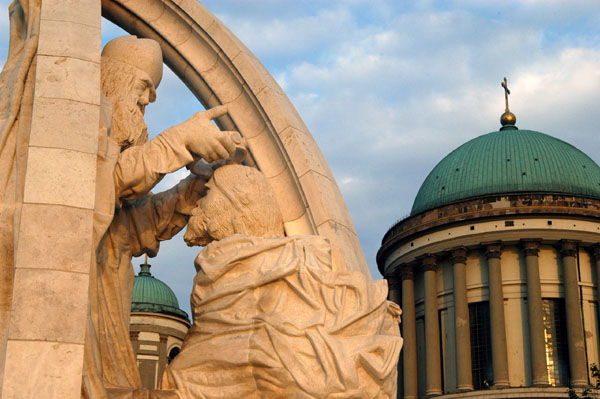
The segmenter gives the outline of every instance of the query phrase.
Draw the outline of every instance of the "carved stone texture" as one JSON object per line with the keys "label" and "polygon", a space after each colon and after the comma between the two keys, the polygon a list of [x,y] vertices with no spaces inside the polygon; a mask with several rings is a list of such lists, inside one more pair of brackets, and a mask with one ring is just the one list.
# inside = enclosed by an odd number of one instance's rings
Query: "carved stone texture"
{"label": "carved stone texture", "polygon": [[414,266],[410,265],[404,265],[401,270],[400,275],[401,279],[404,280],[414,280],[415,277]]}
{"label": "carved stone texture", "polygon": [[428,271],[426,270],[431,270],[435,271],[437,268],[437,257],[434,255],[430,254],[425,256],[421,259],[422,265],[423,270]]}
{"label": "carved stone texture", "polygon": [[486,244],[486,250],[485,254],[488,259],[493,258],[501,258],[502,246],[502,244],[498,242],[494,242],[496,243],[492,243]]}
{"label": "carved stone texture", "polygon": [[569,240],[561,240],[559,243],[560,247],[559,248],[560,253],[562,257],[572,257],[576,256],[577,252],[577,241]]}
{"label": "carved stone texture", "polygon": [[131,257],[144,254],[156,255],[161,240],[169,239],[184,227],[198,198],[206,193],[206,176],[190,175],[171,189],[155,195],[149,192],[165,175],[188,165],[195,171],[206,169],[196,167],[194,160],[201,156],[206,162],[232,162],[237,151],[245,151],[238,133],[219,130],[211,120],[227,113],[226,105],[194,114],[187,121],[167,129],[149,142],[144,116],[145,106],[155,99],[155,90],[162,76],[162,57],[159,44],[152,40],[127,36],[114,39],[106,45],[101,58],[101,85],[102,97],[98,152],[93,164],[97,169],[94,228],[95,268],[90,275],[90,320],[84,362],[84,397],[106,397],[104,386],[133,390],[142,388],[140,376],[129,337],[128,312],[133,284]]}
{"label": "carved stone texture", "polygon": [[[238,165],[227,165],[217,170],[208,183],[209,193],[198,201],[185,235],[187,243],[206,245],[194,262],[197,270],[191,300],[195,323],[189,331],[181,351],[166,370],[161,388],[176,389],[180,398],[274,398],[313,397],[395,398],[396,394],[397,364],[402,341],[399,335],[399,306],[387,300],[387,284],[384,280],[372,281],[358,271],[337,271],[332,268],[331,248],[326,238],[317,236],[300,236],[284,237],[283,222],[267,179],[255,169]],[[382,353],[372,357],[367,353]]]}
{"label": "carved stone texture", "polygon": [[462,263],[462,264],[466,263],[466,259],[467,251],[465,247],[460,247],[451,250],[451,262],[454,264],[458,263]]}
{"label": "carved stone texture", "polygon": [[525,256],[538,256],[539,253],[541,240],[539,239],[525,239],[521,240],[522,245]]}

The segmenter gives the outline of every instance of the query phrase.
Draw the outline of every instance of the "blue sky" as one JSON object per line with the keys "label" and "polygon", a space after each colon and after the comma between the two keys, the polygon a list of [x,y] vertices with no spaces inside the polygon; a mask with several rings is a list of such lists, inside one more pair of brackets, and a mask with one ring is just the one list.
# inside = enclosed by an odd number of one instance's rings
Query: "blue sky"
{"label": "blue sky", "polygon": [[[409,213],[418,188],[429,172],[443,157],[465,141],[499,128],[499,115],[504,111],[504,96],[500,83],[506,75],[512,92],[510,103],[520,128],[541,131],[566,141],[585,151],[596,162],[600,162],[600,2],[593,0],[452,1],[338,0],[211,0],[202,2],[216,15],[255,53],[284,89],[307,124],[329,163],[345,198],[374,278],[380,278],[375,262],[375,255],[383,235],[393,222]],[[174,288],[183,309],[189,312],[188,298],[194,273],[193,260],[199,249],[185,247],[181,235],[162,245],[159,255],[151,261],[153,274]],[[158,92],[158,101],[147,108],[147,121],[151,132],[156,134],[203,108],[173,74],[166,72]],[[7,0],[0,0],[0,57],[6,57],[8,39]],[[102,27],[105,40],[120,34],[117,28],[106,22]],[[186,173],[181,172],[166,179],[163,186],[173,184]],[[140,260],[133,260],[137,271]]]}

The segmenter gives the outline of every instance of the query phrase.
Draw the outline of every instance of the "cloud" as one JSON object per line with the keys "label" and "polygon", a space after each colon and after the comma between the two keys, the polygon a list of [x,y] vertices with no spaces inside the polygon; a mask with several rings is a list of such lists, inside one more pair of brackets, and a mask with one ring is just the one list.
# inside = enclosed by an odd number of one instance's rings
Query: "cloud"
{"label": "cloud", "polygon": [[[598,162],[600,158],[600,141],[595,128],[600,125],[600,3],[596,1],[489,0],[485,2],[474,0],[403,2],[394,1],[266,0],[204,0],[203,4],[225,22],[258,57],[286,91],[307,124],[329,163],[344,195],[373,275],[377,277],[375,254],[385,231],[398,219],[409,213],[418,188],[429,172],[444,156],[466,141],[499,128],[499,116],[504,110],[504,97],[500,82],[506,75],[511,89],[510,104],[521,128],[539,130],[565,140],[582,149]],[[158,102],[147,108],[147,120],[151,133],[155,134],[201,110],[201,106],[174,74],[166,70],[158,94]],[[194,257],[199,249],[186,247],[180,236],[162,244],[152,272],[173,287],[187,311]],[[157,190],[174,185],[186,172],[182,171],[166,178]],[[103,36],[118,35],[120,30],[103,23]],[[7,28],[1,43],[8,43]]]}

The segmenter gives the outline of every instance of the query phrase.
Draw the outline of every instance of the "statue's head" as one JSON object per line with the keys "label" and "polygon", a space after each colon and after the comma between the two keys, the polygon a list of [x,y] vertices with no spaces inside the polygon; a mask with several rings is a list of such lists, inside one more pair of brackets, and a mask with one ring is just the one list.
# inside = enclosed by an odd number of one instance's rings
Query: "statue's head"
{"label": "statue's head", "polygon": [[208,193],[198,201],[192,213],[184,239],[189,246],[198,245],[203,246],[213,241],[222,239],[235,234],[240,234],[263,237],[284,237],[282,217],[276,200],[269,183],[264,175],[254,168],[233,164],[221,167],[215,170],[214,174],[207,184]]}
{"label": "statue's head", "polygon": [[123,149],[146,142],[148,137],[147,128],[144,119],[145,105],[156,100],[156,89],[161,81],[163,64],[162,53],[159,45],[156,41],[149,39],[140,39],[134,36],[124,36],[112,40],[106,44],[102,52],[101,73],[102,92],[111,100],[113,107],[113,138]]}

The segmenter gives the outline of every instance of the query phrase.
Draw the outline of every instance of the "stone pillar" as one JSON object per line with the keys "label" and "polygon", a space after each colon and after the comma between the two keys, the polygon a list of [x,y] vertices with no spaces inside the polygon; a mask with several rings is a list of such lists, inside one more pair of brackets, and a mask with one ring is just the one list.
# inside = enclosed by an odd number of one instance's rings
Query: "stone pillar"
{"label": "stone pillar", "polygon": [[139,331],[130,331],[130,339],[132,343],[132,346],[134,354],[137,360],[137,356],[139,351]]}
{"label": "stone pillar", "polygon": [[579,292],[579,281],[577,263],[577,246],[576,242],[569,240],[562,240],[560,243],[560,253],[562,258],[564,279],[568,346],[569,354],[570,376],[570,384],[576,387],[584,387],[588,385],[587,364],[585,349],[585,342],[583,328],[582,313]]}
{"label": "stone pillar", "polygon": [[548,379],[545,348],[545,341],[543,317],[543,310],[541,294],[541,289],[539,273],[538,257],[540,240],[522,240],[523,248],[525,256],[527,283],[527,300],[528,308],[529,328],[530,348],[531,352],[532,384],[535,386],[548,386]]}
{"label": "stone pillar", "polygon": [[591,251],[590,251],[595,263],[596,273],[597,278],[596,285],[596,289],[598,297],[599,299],[600,297],[600,243],[599,243],[591,247]]}
{"label": "stone pillar", "polygon": [[469,314],[466,283],[466,249],[462,246],[451,251],[452,256],[451,260],[453,264],[454,286],[455,329],[456,358],[457,376],[457,391],[462,392],[473,390],[472,377]]}
{"label": "stone pillar", "polygon": [[440,339],[439,329],[437,295],[436,269],[437,269],[436,257],[431,254],[423,258],[422,263],[424,271],[425,305],[425,328],[426,334],[425,338],[426,354],[426,396],[442,395],[441,378]]}
{"label": "stone pillar", "polygon": [[168,336],[163,334],[159,334],[160,340],[158,347],[159,356],[158,365],[158,377],[155,383],[155,389],[161,379],[165,369],[167,365],[167,344]]}
{"label": "stone pillar", "polygon": [[[388,275],[386,278],[388,285],[388,300],[394,302],[402,308],[402,299],[401,280],[399,276],[395,275]],[[404,394],[403,373],[404,375],[404,347],[400,354],[397,369],[397,398],[402,398]],[[402,319],[400,325],[401,335],[404,336],[405,314],[403,310]]]}
{"label": "stone pillar", "polygon": [[402,299],[401,280],[399,276],[395,275],[391,275],[386,277],[388,285],[388,300],[393,302],[397,304],[402,308]]}
{"label": "stone pillar", "polygon": [[5,358],[0,359],[1,398],[5,399],[41,397],[48,399],[80,399],[81,393],[84,346],[88,316],[89,276],[91,263],[94,210],[96,198],[96,175],[100,103],[101,0],[82,0],[78,1],[44,0],[41,4],[39,43],[35,60],[35,76],[29,145],[22,150],[27,152],[22,210],[15,246],[14,282]]}
{"label": "stone pillar", "polygon": [[414,274],[413,267],[405,266],[401,272],[402,288],[402,308],[403,312],[402,317],[404,345],[403,346],[403,377],[404,399],[418,399],[418,380],[416,322],[414,286]]}
{"label": "stone pillar", "polygon": [[490,324],[492,352],[492,359],[494,382],[493,388],[504,388],[509,387],[506,333],[505,323],[501,263],[501,249],[502,247],[500,243],[491,243],[486,246],[486,253],[488,264]]}

